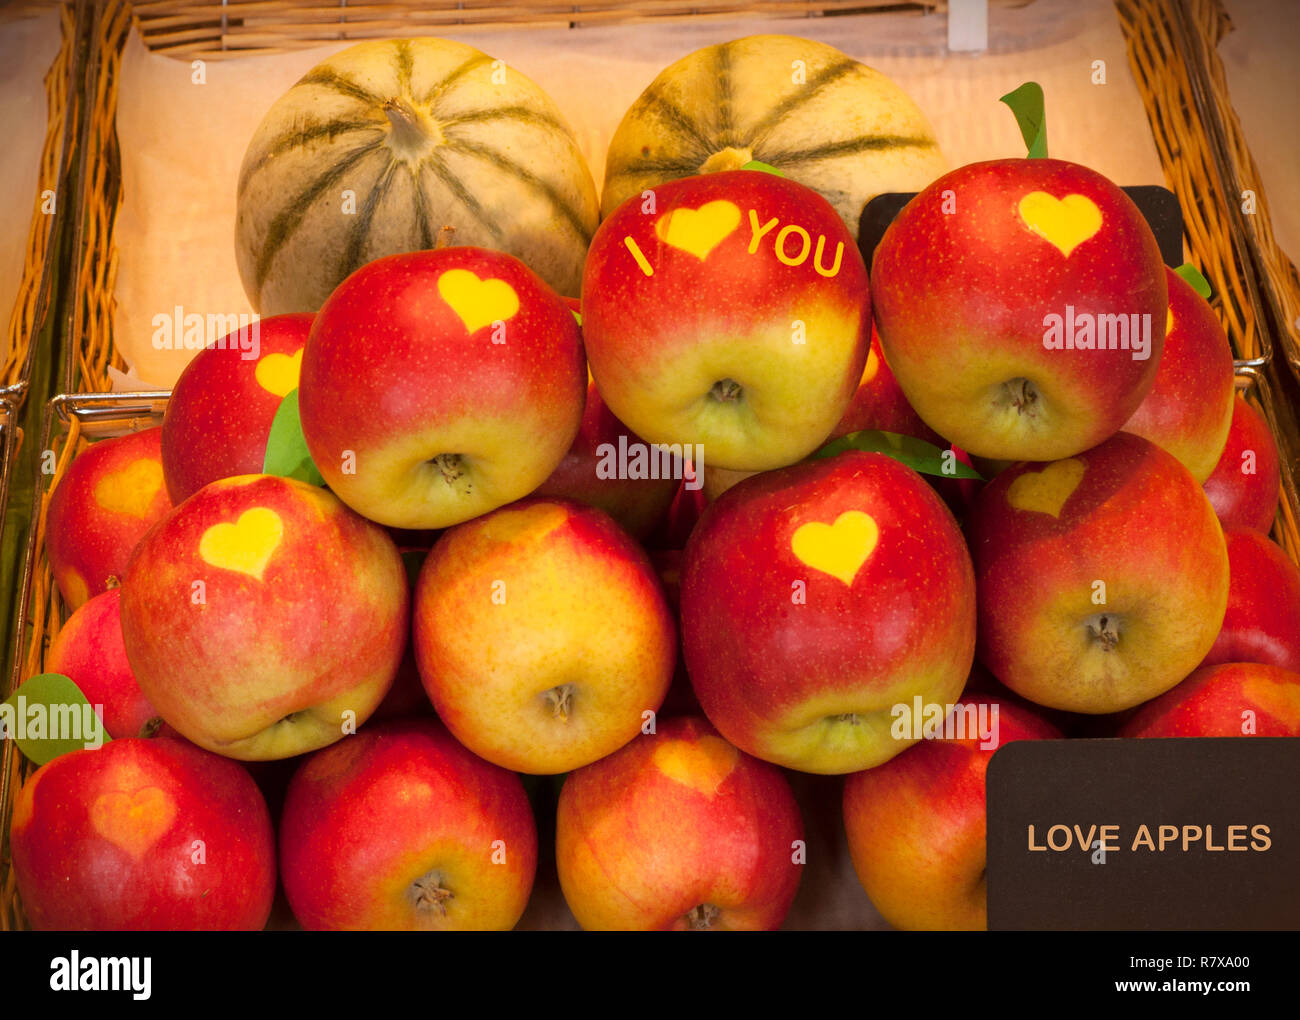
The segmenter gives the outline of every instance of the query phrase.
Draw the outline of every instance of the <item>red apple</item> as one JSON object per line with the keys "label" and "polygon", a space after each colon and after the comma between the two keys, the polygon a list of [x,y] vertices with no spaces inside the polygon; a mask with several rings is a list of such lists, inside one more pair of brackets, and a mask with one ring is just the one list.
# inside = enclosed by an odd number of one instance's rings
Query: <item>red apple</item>
{"label": "red apple", "polygon": [[853,238],[832,206],[813,190],[771,173],[742,169],[674,180],[623,204],[598,228],[583,271],[583,333],[595,383],[613,414],[650,443],[703,449],[703,462],[732,470],[763,470],[791,464],[819,447],[847,408],[862,373],[869,346],[870,303],[865,268]]}
{"label": "red apple", "polygon": [[173,503],[178,504],[213,480],[239,475],[262,473],[270,428],[284,396],[297,388],[302,352],[314,316],[310,314],[289,314],[260,319],[255,323],[257,346],[241,346],[227,337],[199,352],[186,367],[173,387],[162,425],[161,449],[166,487]]}
{"label": "red apple", "polygon": [[1163,737],[1300,736],[1300,674],[1271,665],[1255,663],[1234,663],[1202,667],[1167,693],[1142,706],[1119,730],[1120,737]]}
{"label": "red apple", "polygon": [[512,770],[540,774],[563,773],[606,756],[633,738],[666,696],[676,656],[676,630],[653,567],[644,551],[602,510],[569,501],[532,498],[450,529],[431,551],[421,571],[414,598],[413,641],[421,677],[440,718],[460,741],[484,759]]}
{"label": "red apple", "polygon": [[[987,927],[985,774],[996,748],[1016,740],[1060,738],[1060,731],[1034,713],[1012,701],[988,695],[963,696],[951,718],[953,736],[926,739],[881,766],[847,777],[844,788],[843,809],[850,853],[859,880],[882,917],[897,928],[929,930],[982,930]],[[977,732],[982,712],[986,733],[997,732],[993,739],[981,739]]]}
{"label": "red apple", "polygon": [[114,739],[153,735],[160,721],[159,714],[141,690],[128,661],[122,636],[120,588],[114,588],[91,599],[73,613],[54,638],[45,657],[45,672],[62,674],[73,680],[92,706],[102,706],[101,718],[110,737]]}
{"label": "red apple", "polygon": [[589,381],[585,407],[577,438],[551,476],[535,491],[536,495],[577,500],[597,507],[608,513],[636,539],[644,540],[665,516],[681,482],[681,461],[668,460],[634,434],[609,411],[593,382]]}
{"label": "red apple", "polygon": [[267,807],[252,778],[241,766],[179,740],[126,738],[60,756],[40,768],[17,793],[9,842],[23,910],[34,928],[45,930],[257,930],[267,923],[275,889],[275,840]]}
{"label": "red apple", "polygon": [[369,717],[391,686],[405,645],[409,601],[406,575],[397,549],[382,529],[358,516],[327,491],[287,478],[252,474],[213,482],[182,504],[152,530],[135,552],[122,587],[122,629],[128,658],[142,690],[169,724],[191,741],[219,753],[248,761],[286,757],[323,747],[352,731]]}
{"label": "red apple", "polygon": [[686,665],[702,708],[726,739],[759,758],[802,771],[840,774],[879,765],[909,745],[892,734],[896,706],[912,706],[914,697],[947,705],[959,696],[971,667],[975,637],[975,587],[969,555],[950,511],[916,472],[881,454],[854,451],[747,478],[709,506],[688,542],[680,597]]}
{"label": "red apple", "polygon": [[1225,444],[1233,414],[1234,375],[1232,350],[1223,328],[1208,302],[1179,274],[1167,269],[1169,304],[1165,342],[1154,385],[1123,430],[1145,437],[1175,455],[1199,482],[1204,483],[1216,466]]}
{"label": "red apple", "polygon": [[802,868],[803,828],[797,804],[780,770],[744,754],[724,740],[701,718],[661,720],[655,733],[640,736],[614,754],[569,775],[561,791],[556,822],[556,862],[565,899],[580,924],[588,930],[760,930],[777,928],[786,916],[798,888]]}
{"label": "red apple", "polygon": [[920,192],[891,223],[875,252],[872,269],[873,306],[885,356],[911,406],[931,428],[973,455],[997,459],[1051,460],[1070,457],[1105,440],[1129,420],[1153,386],[1161,354],[1168,301],[1166,273],[1154,235],[1136,206],[1118,186],[1094,171],[1074,163],[1044,158],[996,160],[968,165],[948,173]]}
{"label": "red apple", "polygon": [[154,523],[173,508],[165,487],[160,445],[161,429],[156,427],[94,443],[74,459],[50,497],[46,526],[46,548],[53,575],[65,603],[73,610],[120,581],[135,546]]}
{"label": "red apple", "polygon": [[295,774],[288,789],[280,829],[280,861],[285,890],[295,917],[307,930],[511,929],[528,903],[537,863],[537,834],[532,812],[519,777],[479,759],[454,740],[435,719],[397,721],[373,726],[308,758]]}
{"label": "red apple", "polygon": [[469,246],[387,256],[360,268],[340,284],[317,314],[303,355],[300,396],[301,427],[313,460],[331,489],[354,510],[379,523],[409,529],[442,528],[475,517],[532,492],[550,476],[574,442],[583,413],[585,371],[581,340],[572,312],[530,269],[510,255]]}
{"label": "red apple", "polygon": [[1190,673],[1210,649],[1223,620],[1228,590],[1228,559],[1222,532],[1202,489],[1177,459],[1144,438],[1123,432],[1095,448],[1050,464],[1021,463],[999,474],[977,497],[966,528],[978,582],[979,658],[1001,682],[1036,704],[1097,715],[1120,711],[1163,693]]}
{"label": "red apple", "polygon": [[1222,454],[1210,477],[1204,481],[1204,488],[1223,526],[1249,527],[1266,534],[1271,530],[1278,505],[1280,482],[1279,454],[1277,444],[1263,416],[1239,394],[1234,400],[1231,424]]}
{"label": "red apple", "polygon": [[1251,528],[1224,529],[1230,568],[1228,603],[1221,630],[1202,665],[1249,662],[1265,663],[1300,672],[1300,571],[1279,546]]}

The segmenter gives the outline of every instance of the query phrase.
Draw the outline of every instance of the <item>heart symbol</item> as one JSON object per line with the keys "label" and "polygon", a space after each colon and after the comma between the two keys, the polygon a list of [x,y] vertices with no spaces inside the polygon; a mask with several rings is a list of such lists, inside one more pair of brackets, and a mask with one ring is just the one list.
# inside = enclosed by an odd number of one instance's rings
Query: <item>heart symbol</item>
{"label": "heart symbol", "polygon": [[866,513],[854,510],[841,513],[832,525],[819,522],[808,522],[799,527],[792,536],[791,547],[793,554],[807,566],[837,578],[850,587],[859,570],[869,557],[878,543],[879,533],[877,523]]}
{"label": "heart symbol", "polygon": [[1065,503],[1078,486],[1086,471],[1086,463],[1075,458],[1052,462],[1039,472],[1028,472],[1015,478],[1007,490],[1007,502],[1015,509],[1049,514],[1058,519]]}
{"label": "heart symbol", "polygon": [[256,507],[244,511],[235,523],[219,523],[208,528],[201,537],[199,551],[201,558],[210,565],[247,574],[260,581],[269,561],[282,539],[283,525],[279,516],[270,508]]}
{"label": "heart symbol", "polygon": [[703,260],[739,226],[741,218],[740,209],[732,202],[725,200],[713,200],[697,209],[677,208],[660,217],[656,222],[655,231],[660,240],[671,246],[687,252]]}
{"label": "heart symbol", "polygon": [[1067,258],[1077,246],[1095,235],[1102,227],[1102,214],[1094,202],[1085,195],[1071,194],[1060,200],[1045,192],[1035,191],[1024,196],[1019,202],[1019,215],[1030,230],[1056,247]]}
{"label": "heart symbol", "polygon": [[93,492],[95,502],[103,509],[142,518],[146,516],[156,496],[163,484],[162,466],[160,460],[138,459],[119,471],[104,476],[96,482]]}
{"label": "heart symbol", "polygon": [[659,744],[653,753],[652,762],[660,771],[674,781],[690,787],[708,796],[715,795],[723,781],[735,768],[739,754],[734,746],[716,736],[704,735],[694,742],[676,741]]}
{"label": "heart symbol", "polygon": [[171,826],[177,813],[174,800],[160,788],[152,786],[139,789],[132,793],[117,791],[101,794],[91,805],[90,820],[95,831],[138,861]]}
{"label": "heart symbol", "polygon": [[500,279],[481,279],[472,272],[464,269],[450,269],[439,277],[437,286],[440,295],[460,319],[471,334],[486,325],[511,318],[519,309],[518,296],[510,284]]}
{"label": "heart symbol", "polygon": [[1171,306],[1167,311],[1166,324],[1166,336],[1168,336],[1172,333],[1174,325],[1174,319]]}
{"label": "heart symbol", "polygon": [[302,355],[302,348],[293,354],[271,353],[260,359],[255,368],[255,379],[261,387],[276,396],[281,398],[298,387]]}

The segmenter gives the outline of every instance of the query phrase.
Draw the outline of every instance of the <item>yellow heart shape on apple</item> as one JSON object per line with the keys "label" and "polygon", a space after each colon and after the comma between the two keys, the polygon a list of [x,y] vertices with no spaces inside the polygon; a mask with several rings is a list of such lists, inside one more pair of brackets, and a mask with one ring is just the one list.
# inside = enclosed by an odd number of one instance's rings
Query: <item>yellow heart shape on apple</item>
{"label": "yellow heart shape on apple", "polygon": [[255,368],[255,379],[261,387],[274,395],[282,398],[298,387],[302,356],[302,348],[292,354],[270,353],[259,360]]}
{"label": "yellow heart shape on apple", "polygon": [[835,577],[850,587],[859,570],[875,549],[879,538],[878,526],[872,517],[860,510],[841,513],[833,524],[810,522],[801,525],[792,535],[791,548],[796,558],[809,567]]}
{"label": "yellow heart shape on apple", "polygon": [[171,826],[176,814],[176,803],[166,792],[155,786],[140,788],[132,793],[113,791],[102,794],[91,804],[90,821],[95,831],[135,859],[139,860]]}
{"label": "yellow heart shape on apple", "polygon": [[209,527],[201,536],[199,550],[201,558],[210,565],[246,574],[260,580],[267,565],[281,541],[283,534],[283,524],[278,514],[266,507],[254,507],[243,512],[235,523],[224,522]]}
{"label": "yellow heart shape on apple", "polygon": [[708,796],[715,795],[721,784],[735,768],[739,755],[738,749],[717,736],[703,735],[695,742],[675,741],[657,746],[652,757],[653,765],[671,779]]}
{"label": "yellow heart shape on apple", "polygon": [[446,271],[438,279],[437,288],[440,295],[471,334],[486,325],[511,318],[519,310],[519,300],[516,292],[507,281],[496,278],[480,279],[471,271],[457,268]]}
{"label": "yellow heart shape on apple", "polygon": [[1015,509],[1049,514],[1058,519],[1066,502],[1079,485],[1086,471],[1086,463],[1075,458],[1050,463],[1039,472],[1027,472],[1014,479],[1006,492],[1007,502]]}
{"label": "yellow heart shape on apple", "polygon": [[1080,194],[1069,194],[1062,200],[1040,190],[1025,195],[1019,202],[1019,215],[1028,228],[1057,248],[1067,258],[1077,246],[1097,234],[1102,225],[1102,212],[1090,198]]}
{"label": "yellow heart shape on apple", "polygon": [[728,200],[714,200],[696,209],[676,208],[660,217],[655,224],[656,235],[665,243],[680,250],[685,251],[703,260],[739,226],[741,218],[740,208]]}
{"label": "yellow heart shape on apple", "polygon": [[105,475],[96,482],[93,492],[95,502],[103,509],[140,518],[145,517],[164,481],[161,461],[142,458],[115,472]]}

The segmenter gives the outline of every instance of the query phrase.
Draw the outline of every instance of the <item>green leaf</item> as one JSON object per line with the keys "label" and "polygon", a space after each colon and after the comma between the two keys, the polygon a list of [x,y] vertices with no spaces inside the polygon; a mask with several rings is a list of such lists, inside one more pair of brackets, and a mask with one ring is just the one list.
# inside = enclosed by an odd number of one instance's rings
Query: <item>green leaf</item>
{"label": "green leaf", "polygon": [[752,160],[740,166],[742,170],[751,170],[765,172],[781,177],[786,177],[784,173],[775,167],[767,163],[756,160]]}
{"label": "green leaf", "polygon": [[1211,297],[1212,291],[1208,282],[1202,274],[1190,263],[1185,263],[1173,271],[1183,278],[1204,299],[1208,301]]}
{"label": "green leaf", "polygon": [[294,388],[283,398],[274,418],[268,439],[264,460],[263,473],[294,478],[312,485],[324,486],[324,479],[312,460],[302,433],[299,414],[298,390]]}
{"label": "green leaf", "polygon": [[31,677],[0,705],[0,723],[6,735],[13,738],[24,755],[37,765],[43,765],[63,754],[82,749],[99,747],[110,739],[99,716],[75,683],[63,674],[47,673]]}
{"label": "green leaf", "polygon": [[1038,83],[1030,81],[1001,97],[999,101],[1005,103],[1013,112],[1028,150],[1027,158],[1046,158],[1048,154],[1046,140],[1044,95],[1041,87]]}
{"label": "green leaf", "polygon": [[575,319],[578,326],[582,327],[582,316],[580,312],[576,310],[572,310],[572,313]]}
{"label": "green leaf", "polygon": [[917,438],[889,432],[868,430],[853,433],[831,441],[811,455],[813,459],[832,457],[851,450],[880,453],[890,457],[921,473],[943,477],[984,480],[980,474],[949,451]]}

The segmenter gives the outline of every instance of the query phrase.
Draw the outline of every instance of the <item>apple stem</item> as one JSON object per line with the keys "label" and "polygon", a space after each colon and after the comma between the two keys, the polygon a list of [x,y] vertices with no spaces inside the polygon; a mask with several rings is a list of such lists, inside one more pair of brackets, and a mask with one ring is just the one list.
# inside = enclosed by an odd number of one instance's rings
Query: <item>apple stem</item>
{"label": "apple stem", "polygon": [[455,227],[451,225],[443,225],[440,229],[434,244],[435,250],[440,250],[451,245],[452,238],[455,232]]}
{"label": "apple stem", "polygon": [[548,702],[552,706],[553,716],[563,722],[567,722],[572,706],[572,701],[574,688],[572,684],[561,684],[547,691],[545,696]]}
{"label": "apple stem", "polygon": [[442,876],[436,871],[432,871],[413,882],[410,891],[417,909],[437,912],[441,916],[445,917],[447,912],[447,901],[454,898],[454,894],[442,885]]}
{"label": "apple stem", "polygon": [[720,914],[720,909],[712,904],[703,903],[694,907],[685,915],[691,930],[710,930]]}
{"label": "apple stem", "polygon": [[742,392],[742,387],[732,379],[728,378],[715,382],[709,391],[709,395],[714,399],[723,403],[732,402],[738,400]]}

